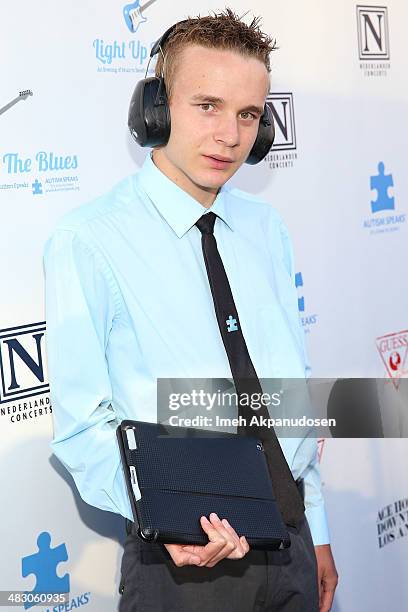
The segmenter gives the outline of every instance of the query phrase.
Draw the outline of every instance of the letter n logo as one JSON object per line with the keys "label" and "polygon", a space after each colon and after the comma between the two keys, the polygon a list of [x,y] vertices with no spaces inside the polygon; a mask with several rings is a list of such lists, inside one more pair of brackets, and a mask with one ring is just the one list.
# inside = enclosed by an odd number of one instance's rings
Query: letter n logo
{"label": "letter n logo", "polygon": [[266,102],[272,111],[275,128],[275,140],[271,151],[288,150],[297,148],[296,141],[295,123],[293,97],[293,93],[274,93],[268,94]]}
{"label": "letter n logo", "polygon": [[390,60],[388,16],[388,8],[386,7],[357,5],[357,21],[359,52],[359,60]]}
{"label": "letter n logo", "polygon": [[41,394],[50,391],[44,362],[45,350],[45,333],[46,325],[44,321],[40,323],[30,324],[0,330],[0,404]]}

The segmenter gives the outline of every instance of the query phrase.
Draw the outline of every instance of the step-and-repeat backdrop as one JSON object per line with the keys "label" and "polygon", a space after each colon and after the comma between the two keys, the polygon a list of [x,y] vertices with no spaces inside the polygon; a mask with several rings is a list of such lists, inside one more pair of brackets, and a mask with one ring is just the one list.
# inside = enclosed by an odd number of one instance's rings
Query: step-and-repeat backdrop
{"label": "step-and-repeat backdrop", "polygon": [[[217,0],[169,3],[162,0],[126,2],[86,0],[65,4],[45,0],[39,1],[2,2],[0,25],[1,72],[0,105],[0,190],[2,222],[1,258],[0,389],[1,591],[70,590],[70,604],[39,606],[43,610],[70,610],[83,607],[96,612],[116,610],[124,528],[123,518],[89,506],[78,496],[70,476],[51,453],[52,415],[45,347],[46,328],[42,260],[44,242],[61,216],[67,211],[105,192],[116,182],[139,168],[147,152],[132,142],[126,126],[129,100],[137,79],[144,78],[151,44],[169,25],[188,16],[224,8]],[[360,5],[351,0],[265,0],[233,0],[228,4],[240,15],[263,15],[263,29],[277,38],[279,49],[272,56],[272,88],[268,100],[275,117],[278,137],[267,159],[256,167],[244,166],[231,182],[267,200],[280,212],[289,227],[295,250],[299,307],[314,377],[375,377],[387,379],[391,395],[399,394],[399,381],[408,369],[408,296],[404,277],[408,231],[407,105],[408,99],[406,37],[408,6],[405,0],[389,0],[380,6]],[[328,439],[319,441],[321,468],[334,553],[341,578],[334,608],[338,612],[404,610],[408,601],[408,509],[407,440],[395,439]],[[127,8],[133,10],[133,23],[125,18]]]}

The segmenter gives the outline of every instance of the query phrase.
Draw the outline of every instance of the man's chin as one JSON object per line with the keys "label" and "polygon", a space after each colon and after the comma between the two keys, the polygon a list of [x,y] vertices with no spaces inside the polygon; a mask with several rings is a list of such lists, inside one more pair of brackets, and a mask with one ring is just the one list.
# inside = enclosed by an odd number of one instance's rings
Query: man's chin
{"label": "man's chin", "polygon": [[213,170],[204,172],[198,177],[198,182],[203,188],[211,190],[218,189],[224,185],[236,172],[237,168],[235,168],[233,172],[231,168],[227,171]]}

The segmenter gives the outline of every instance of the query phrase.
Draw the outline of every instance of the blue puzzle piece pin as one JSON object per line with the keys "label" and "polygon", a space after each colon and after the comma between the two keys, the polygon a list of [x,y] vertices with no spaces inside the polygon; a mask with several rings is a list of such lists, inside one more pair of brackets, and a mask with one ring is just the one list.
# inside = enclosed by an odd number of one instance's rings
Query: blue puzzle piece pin
{"label": "blue puzzle piece pin", "polygon": [[370,188],[377,190],[377,200],[371,202],[371,209],[373,214],[382,210],[391,210],[395,208],[394,197],[388,197],[388,187],[394,187],[392,174],[384,175],[384,163],[380,162],[378,165],[379,174],[370,177]]}
{"label": "blue puzzle piece pin", "polygon": [[[39,593],[69,593],[70,589],[70,584],[69,575],[67,572],[61,579],[56,572],[56,568],[59,563],[68,560],[67,550],[65,544],[61,544],[54,548],[50,548],[51,537],[48,532],[43,532],[37,537],[38,552],[22,558],[22,576],[26,577],[31,574],[35,574],[37,581],[34,590],[28,593],[32,594]],[[27,609],[35,605],[35,602],[26,602],[23,606]]]}
{"label": "blue puzzle piece pin", "polygon": [[230,332],[237,331],[238,329],[238,327],[237,320],[230,315],[228,316],[230,317],[226,320],[227,326],[227,331]]}

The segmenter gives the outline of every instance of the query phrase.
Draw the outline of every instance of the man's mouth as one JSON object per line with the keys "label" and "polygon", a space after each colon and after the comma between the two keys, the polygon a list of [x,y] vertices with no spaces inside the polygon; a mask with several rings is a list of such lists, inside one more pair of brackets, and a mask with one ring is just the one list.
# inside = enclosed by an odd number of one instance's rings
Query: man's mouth
{"label": "man's mouth", "polygon": [[228,167],[234,160],[231,160],[233,159],[218,155],[204,155],[203,157],[207,159],[211,167],[218,169],[224,169]]}

